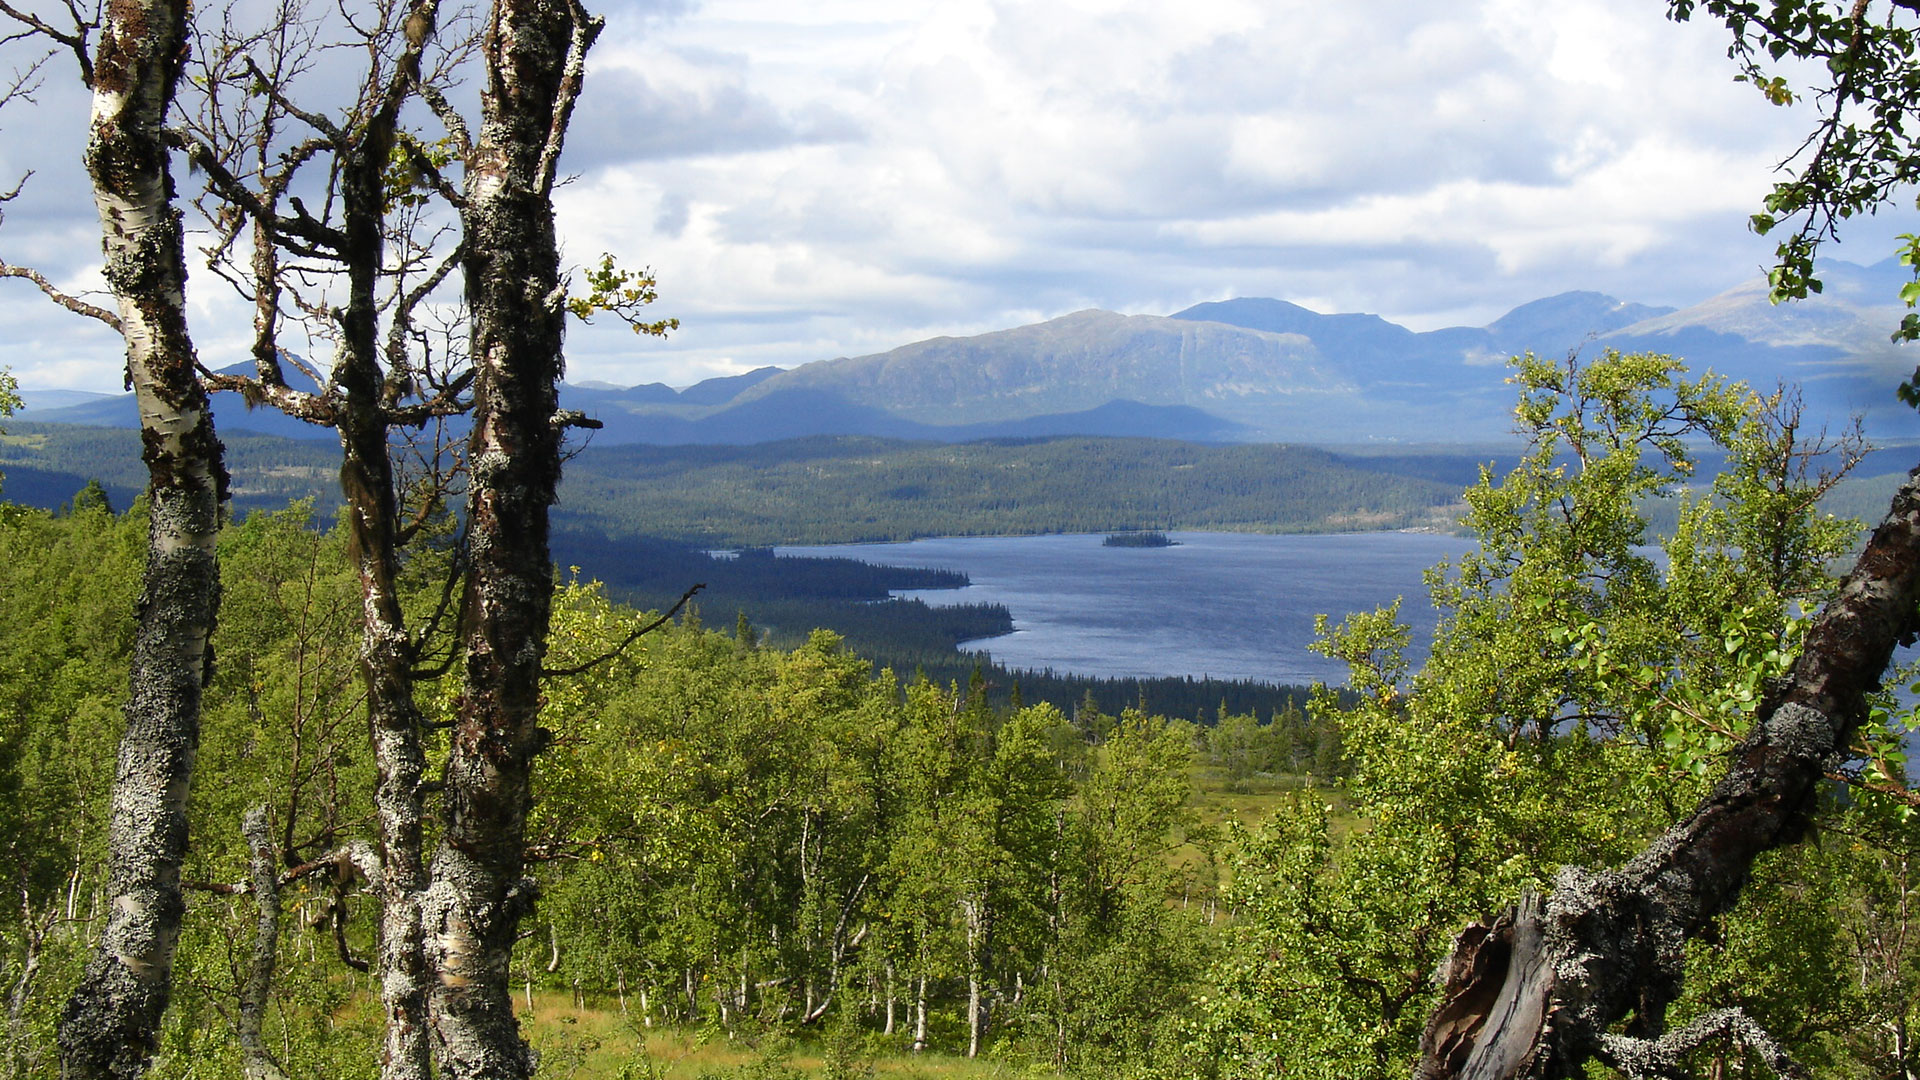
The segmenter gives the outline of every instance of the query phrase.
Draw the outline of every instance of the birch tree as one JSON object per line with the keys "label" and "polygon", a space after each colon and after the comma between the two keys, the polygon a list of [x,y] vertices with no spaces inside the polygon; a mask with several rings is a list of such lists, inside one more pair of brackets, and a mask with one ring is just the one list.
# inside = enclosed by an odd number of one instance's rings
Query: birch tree
{"label": "birch tree", "polygon": [[[418,93],[440,102],[437,86],[467,51],[459,42],[430,56],[439,17],[437,0],[385,0],[350,28],[367,57],[352,108],[339,118],[296,104],[297,79],[318,51],[316,24],[290,0],[262,32],[237,31],[229,8],[219,28],[202,34],[199,109],[179,138],[207,178],[216,238],[209,252],[254,301],[253,376],[208,375],[209,384],[337,432],[342,450],[340,477],[351,560],[360,579],[362,603],[360,665],[377,773],[374,795],[379,861],[372,875],[382,912],[377,954],[385,1019],[383,1074],[389,1080],[423,1080],[432,1074],[419,898],[426,885],[424,846],[426,759],[423,721],[414,686],[439,615],[411,627],[402,602],[402,550],[440,509],[447,485],[439,455],[430,454],[416,514],[404,513],[394,437],[464,409],[465,374],[456,355],[436,354],[419,324],[420,309],[456,267],[458,247],[437,251],[435,231],[419,210],[436,191],[454,195],[432,154],[400,124],[401,109]],[[284,328],[298,318],[335,350],[326,372],[293,358],[279,341]],[[316,215],[295,194],[302,169],[316,163],[327,167],[326,199]],[[297,363],[316,390],[298,390],[288,379],[287,364]],[[316,280],[342,288],[345,302],[301,286]],[[289,254],[301,262],[294,274],[282,263]]]}
{"label": "birch tree", "polygon": [[102,7],[95,22],[81,18],[66,30],[8,6],[0,9],[29,33],[43,35],[72,53],[94,98],[85,161],[102,223],[104,274],[117,302],[117,315],[62,293],[29,268],[7,267],[7,274],[31,280],[59,304],[117,328],[126,344],[126,379],[138,402],[150,502],[148,546],[130,674],[130,690],[109,815],[108,919],[85,975],[69,1001],[59,1036],[65,1076],[134,1077],[145,1072],[171,989],[172,963],[184,907],[178,875],[187,844],[186,801],[198,743],[200,704],[213,659],[209,645],[218,606],[219,583],[214,543],[226,479],[185,316],[184,232],[175,194],[164,128],[185,57],[188,6],[176,0],[117,0]]}
{"label": "birch tree", "polygon": [[[1809,627],[1790,672],[1767,688],[1749,730],[1728,755],[1726,771],[1690,814],[1612,870],[1566,867],[1548,890],[1462,932],[1439,975],[1444,998],[1427,1023],[1415,1076],[1555,1077],[1576,1075],[1594,1058],[1632,1076],[1671,1074],[1682,1056],[1710,1039],[1733,1039],[1778,1073],[1797,1070],[1778,1042],[1743,1012],[1723,1009],[1670,1032],[1666,1013],[1684,985],[1686,942],[1702,937],[1738,899],[1761,855],[1806,836],[1828,771],[1854,753],[1894,648],[1920,635],[1920,472],[1896,490],[1890,508],[1843,582]],[[1813,257],[1845,220],[1906,196],[1920,171],[1912,118],[1920,108],[1920,69],[1915,62],[1920,4],[1786,0],[1768,6],[1721,0],[1671,0],[1668,12],[1679,21],[1704,11],[1726,24],[1739,76],[1780,106],[1809,100],[1817,111],[1814,125],[1751,225],[1762,234],[1787,226],[1770,279],[1776,301],[1821,291]],[[1920,368],[1898,391],[1908,404],[1920,404]],[[1906,237],[1901,259],[1920,268],[1920,239]],[[1894,338],[1920,338],[1920,316],[1909,315]],[[1920,280],[1901,290],[1909,306],[1920,300]],[[1780,63],[1788,58],[1813,62],[1791,70]]]}
{"label": "birch tree", "polygon": [[496,0],[487,19],[480,53],[484,70],[480,125],[466,156],[462,259],[472,338],[474,412],[468,455],[468,571],[461,608],[461,692],[446,770],[445,827],[422,908],[434,978],[430,1008],[443,1068],[450,1077],[523,1077],[535,1064],[511,1010],[507,971],[520,922],[534,896],[522,873],[533,761],[549,738],[539,721],[542,666],[554,587],[547,520],[560,477],[562,438],[571,419],[557,408],[566,294],[555,233],[552,193],[566,132],[584,74],[585,55],[604,24],[573,0]]}

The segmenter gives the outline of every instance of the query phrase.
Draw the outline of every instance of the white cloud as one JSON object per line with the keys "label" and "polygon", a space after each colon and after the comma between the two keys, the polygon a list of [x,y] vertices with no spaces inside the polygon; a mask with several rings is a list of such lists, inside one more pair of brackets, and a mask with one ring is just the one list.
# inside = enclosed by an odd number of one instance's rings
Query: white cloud
{"label": "white cloud", "polygon": [[[652,3],[611,3],[566,165],[581,177],[560,193],[560,226],[573,263],[610,251],[659,273],[662,313],[681,317],[684,329],[663,344],[606,324],[569,333],[570,372],[577,378],[685,383],[713,374],[884,349],[933,334],[981,332],[1091,306],[1161,312],[1228,295],[1276,295],[1326,309],[1374,311],[1418,326],[1487,321],[1517,303],[1571,288],[1594,288],[1648,303],[1691,303],[1753,273],[1770,247],[1742,228],[1806,117],[1772,107],[1735,82],[1719,26],[1665,22],[1656,3],[1384,0],[1358,7],[1303,0],[1055,0],[1046,4],[976,0]],[[69,250],[34,233],[55,212],[46,201],[9,217],[0,250]],[[36,321],[33,339],[71,373],[77,364]],[[1843,256],[1873,262],[1875,239],[1858,239]],[[63,238],[91,216],[85,206],[61,226]],[[209,327],[204,340],[226,343],[236,332]],[[0,163],[19,159],[10,127]],[[1903,229],[1878,220],[1862,238]],[[5,293],[0,319],[19,310]]]}

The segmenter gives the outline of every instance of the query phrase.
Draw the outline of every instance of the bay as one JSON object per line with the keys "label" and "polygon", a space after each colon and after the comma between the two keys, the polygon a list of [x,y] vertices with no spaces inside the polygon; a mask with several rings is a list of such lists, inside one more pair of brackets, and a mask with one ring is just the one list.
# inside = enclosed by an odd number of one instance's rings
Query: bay
{"label": "bay", "polygon": [[778,548],[778,554],[851,557],[878,564],[952,569],[966,573],[973,584],[963,589],[902,592],[931,604],[999,603],[1011,610],[1014,633],[963,645],[1013,669],[1044,669],[1102,677],[1206,676],[1277,683],[1345,682],[1345,665],[1310,652],[1315,614],[1339,617],[1403,600],[1402,618],[1415,628],[1415,652],[1423,656],[1435,618],[1422,583],[1423,570],[1472,547],[1466,538],[1422,533],[1287,535],[1175,532],[1175,546],[1160,548],[1105,547],[1103,534],[946,538],[890,543]]}

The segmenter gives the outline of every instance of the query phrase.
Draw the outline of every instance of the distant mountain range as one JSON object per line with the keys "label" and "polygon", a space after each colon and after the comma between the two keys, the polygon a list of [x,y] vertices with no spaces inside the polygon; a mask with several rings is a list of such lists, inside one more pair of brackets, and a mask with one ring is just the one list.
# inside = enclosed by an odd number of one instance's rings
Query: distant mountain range
{"label": "distant mountain range", "polygon": [[[1893,401],[1892,388],[1915,367],[1916,351],[1888,342],[1903,313],[1897,292],[1911,272],[1890,260],[1870,268],[1831,260],[1820,267],[1827,291],[1807,301],[1773,306],[1759,278],[1686,309],[1648,307],[1592,292],[1571,292],[1522,305],[1486,326],[1416,332],[1371,314],[1322,314],[1282,300],[1246,298],[1204,303],[1164,317],[1086,310],[1036,324],[962,338],[938,337],[881,353],[712,379],[678,391],[659,383],[623,388],[591,383],[563,388],[563,404],[603,420],[595,444],[748,444],[816,434],[859,435],[949,442],[1058,435],[1143,435],[1194,441],[1457,442],[1499,438],[1509,432],[1513,391],[1506,383],[1506,357],[1529,350],[1545,356],[1606,348],[1669,353],[1763,389],[1782,381],[1801,384],[1812,416],[1835,422],[1861,412],[1872,431],[1910,436],[1912,413]],[[54,392],[27,393],[25,419],[124,427],[135,424],[131,397]],[[331,434],[228,399],[216,403],[220,428],[312,438]]]}

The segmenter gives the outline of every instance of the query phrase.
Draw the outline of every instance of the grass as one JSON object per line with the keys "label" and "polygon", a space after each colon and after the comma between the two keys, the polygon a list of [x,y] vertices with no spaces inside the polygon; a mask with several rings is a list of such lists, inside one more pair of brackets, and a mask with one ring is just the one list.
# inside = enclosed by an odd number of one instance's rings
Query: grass
{"label": "grass", "polygon": [[623,1015],[617,1002],[577,1002],[566,994],[535,991],[531,1010],[524,995],[516,995],[516,1010],[529,1043],[541,1054],[540,1075],[558,1080],[697,1080],[708,1077],[730,1080],[787,1080],[794,1077],[891,1078],[898,1080],[997,1080],[1030,1074],[1026,1065],[936,1052],[911,1053],[907,1035],[869,1037],[852,1060],[829,1061],[828,1048],[821,1039],[794,1040],[775,1034],[730,1036],[712,1028],[644,1027],[629,1001],[629,1013]]}

